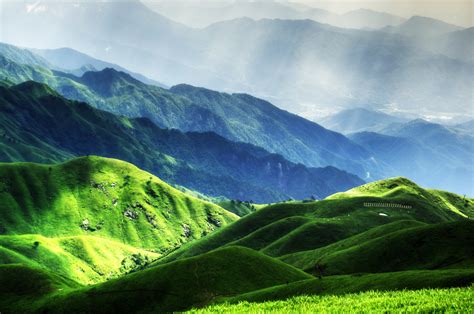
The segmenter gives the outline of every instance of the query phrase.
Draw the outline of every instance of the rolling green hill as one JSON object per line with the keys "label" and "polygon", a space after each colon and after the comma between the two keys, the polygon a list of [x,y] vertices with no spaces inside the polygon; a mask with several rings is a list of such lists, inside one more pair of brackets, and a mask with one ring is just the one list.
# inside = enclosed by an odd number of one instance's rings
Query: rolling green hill
{"label": "rolling green hill", "polygon": [[260,208],[264,207],[266,205],[258,204],[253,204],[249,202],[245,202],[238,200],[220,200],[216,202],[218,205],[227,210],[236,214],[241,217],[251,213],[254,212]]}
{"label": "rolling green hill", "polygon": [[82,284],[96,283],[118,276],[145,265],[156,259],[161,255],[193,239],[199,238],[239,218],[235,215],[214,204],[200,200],[175,189],[154,176],[126,162],[99,157],[82,157],[58,165],[43,165],[28,163],[0,163],[0,264],[20,263],[30,267],[46,269],[56,274]]}
{"label": "rolling green hill", "polygon": [[314,271],[317,261],[323,256],[329,255],[348,248],[355,247],[371,240],[402,230],[427,225],[427,224],[414,220],[400,220],[385,224],[369,229],[369,230],[331,244],[324,247],[312,250],[298,252],[286,255],[280,257],[281,260],[294,266],[309,271]]}
{"label": "rolling green hill", "polygon": [[[225,245],[234,244],[248,246],[275,257],[322,248],[379,226],[406,220],[414,221],[405,225],[415,226],[419,223],[437,224],[454,221],[459,221],[474,217],[474,200],[449,193],[450,198],[442,197],[446,192],[427,190],[404,178],[393,178],[367,184],[342,193],[335,194],[322,201],[302,202],[287,202],[270,205],[242,218],[238,221],[202,239],[187,244],[157,262],[162,263],[185,257],[197,255]],[[378,231],[372,231],[371,237]]]}
{"label": "rolling green hill", "polygon": [[339,274],[388,272],[415,269],[474,268],[474,222],[470,220],[430,225],[421,225],[415,222],[403,221],[377,227],[358,235],[312,251],[305,251],[281,257],[281,260],[312,273],[328,275]]}
{"label": "rolling green hill", "polygon": [[46,85],[33,82],[27,82],[7,88],[0,87],[0,160],[9,161],[57,162],[76,156],[81,156],[90,154],[117,158],[133,163],[146,170],[158,175],[169,183],[178,184],[211,196],[223,196],[233,199],[252,200],[258,202],[266,202],[284,199],[289,197],[304,198],[312,195],[320,197],[361,184],[361,180],[355,176],[331,167],[321,168],[308,168],[302,165],[289,162],[279,155],[271,154],[260,148],[248,144],[232,142],[213,133],[185,133],[175,130],[161,129],[147,119],[130,119],[95,109],[85,104],[64,99]]}
{"label": "rolling green hill", "polygon": [[65,288],[64,292],[58,291],[44,297],[42,301],[37,301],[29,304],[21,303],[17,306],[0,302],[0,306],[7,310],[19,310],[57,312],[92,312],[96,311],[105,312],[145,312],[156,311],[163,312],[184,310],[197,305],[206,304],[219,297],[235,295],[267,287],[311,278],[311,276],[291,266],[246,248],[236,247],[228,247],[196,257],[174,262],[169,264],[150,268],[116,279],[97,285],[73,290]]}
{"label": "rolling green hill", "polygon": [[[446,192],[427,190],[404,178],[395,178],[372,183],[317,201],[290,201],[266,206],[239,218],[219,207],[179,192],[156,178],[124,162],[96,157],[85,157],[54,166],[23,163],[0,165],[1,188],[2,206],[0,245],[0,274],[9,273],[0,280],[20,280],[20,284],[10,291],[3,291],[0,300],[0,310],[7,312],[118,312],[182,311],[217,303],[216,310],[242,301],[263,302],[275,301],[303,295],[342,295],[355,292],[435,288],[465,287],[474,282],[473,200]],[[25,276],[32,276],[35,282],[23,283]]]}
{"label": "rolling green hill", "polygon": [[211,203],[205,202],[178,191],[154,176],[122,161],[97,157],[83,157],[58,165],[42,165],[27,163],[0,164],[0,172],[1,182],[0,223],[2,234],[39,234],[50,237],[58,237],[76,235],[91,235],[119,241],[123,243],[146,249],[167,250],[192,239],[196,239],[223,225],[236,220],[236,216]]}

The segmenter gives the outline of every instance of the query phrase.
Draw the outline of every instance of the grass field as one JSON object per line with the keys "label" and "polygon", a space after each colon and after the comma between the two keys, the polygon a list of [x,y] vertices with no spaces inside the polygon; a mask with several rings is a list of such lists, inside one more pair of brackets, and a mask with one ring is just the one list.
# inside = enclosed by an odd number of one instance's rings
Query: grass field
{"label": "grass field", "polygon": [[428,289],[412,291],[396,291],[380,292],[372,291],[354,294],[350,294],[339,296],[300,296],[291,298],[286,300],[270,301],[261,303],[241,302],[237,304],[220,304],[201,309],[193,309],[186,313],[298,313],[474,313],[474,287],[467,288],[433,289]]}

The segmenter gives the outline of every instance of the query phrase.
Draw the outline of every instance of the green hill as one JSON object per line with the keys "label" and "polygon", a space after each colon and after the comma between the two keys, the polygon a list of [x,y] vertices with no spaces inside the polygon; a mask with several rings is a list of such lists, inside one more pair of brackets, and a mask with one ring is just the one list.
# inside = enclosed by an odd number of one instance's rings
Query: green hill
{"label": "green hill", "polygon": [[236,214],[241,217],[256,211],[258,208],[262,208],[264,205],[257,204],[253,204],[247,201],[248,202],[237,200],[219,200],[218,199],[217,204],[227,210]]}
{"label": "green hill", "polygon": [[371,273],[419,269],[467,268],[474,269],[474,221],[461,221],[442,224],[424,226],[398,231],[361,244],[326,255],[320,257],[316,262],[323,269],[325,274]]}
{"label": "green hill", "polygon": [[426,190],[403,178],[395,178],[369,184],[319,201],[287,202],[266,206],[235,221],[238,217],[219,207],[179,192],[149,174],[121,161],[95,157],[86,157],[53,166],[22,163],[0,165],[2,207],[0,246],[0,272],[11,271],[5,280],[16,278],[21,281],[30,273],[36,283],[24,283],[8,292],[2,292],[0,307],[4,312],[157,312],[182,311],[215,303],[249,301],[263,302],[305,295],[336,295],[373,290],[390,290],[463,287],[474,283],[474,223],[471,219],[473,200],[445,192]]}
{"label": "green hill", "polygon": [[400,220],[394,222],[385,224],[369,229],[369,230],[342,240],[336,242],[318,249],[303,251],[281,256],[280,259],[285,262],[301,269],[309,271],[313,271],[316,264],[319,259],[324,256],[329,255],[348,248],[355,247],[371,240],[402,230],[426,225],[427,224],[413,220]]}
{"label": "green hill", "polygon": [[275,257],[321,248],[351,237],[376,227],[399,221],[414,220],[406,225],[415,226],[416,222],[434,224],[463,220],[467,217],[473,218],[474,201],[454,194],[423,189],[405,178],[393,178],[372,183],[341,193],[333,195],[322,201],[300,202],[287,202],[270,205],[242,218],[238,221],[202,239],[187,244],[157,262],[162,263],[185,257],[193,256],[231,243],[250,247]]}
{"label": "green hill", "polygon": [[92,235],[119,241],[136,247],[165,251],[192,239],[197,239],[219,227],[236,220],[236,216],[211,203],[202,201],[178,191],[154,176],[122,161],[97,157],[83,157],[58,165],[43,165],[27,163],[0,164],[1,192],[0,210],[2,214],[0,220],[2,234],[39,234],[50,237],[81,235]]}
{"label": "green hill", "polygon": [[43,165],[28,163],[0,163],[0,264],[20,263],[33,268],[41,268],[83,284],[100,282],[144,266],[161,255],[193,239],[197,239],[237,219],[237,216],[213,204],[180,192],[154,176],[126,162],[98,157],[82,157],[58,165]]}
{"label": "green hill", "polygon": [[472,268],[474,264],[474,222],[470,220],[431,225],[425,225],[408,221],[403,221],[381,226],[355,236],[316,250],[300,252],[281,257],[281,260],[312,273],[322,273],[326,275],[337,274],[387,272],[414,269],[467,268]]}
{"label": "green hill", "polygon": [[[163,312],[184,310],[194,306],[204,305],[219,297],[235,295],[267,287],[312,278],[296,268],[246,248],[236,247],[230,247],[211,252],[200,256],[175,262],[165,265],[154,267],[97,285],[73,290],[68,288],[63,292],[57,292],[29,305],[26,310],[31,311],[64,312],[147,312],[156,311]],[[3,304],[3,308],[14,310],[25,310],[12,305]]]}

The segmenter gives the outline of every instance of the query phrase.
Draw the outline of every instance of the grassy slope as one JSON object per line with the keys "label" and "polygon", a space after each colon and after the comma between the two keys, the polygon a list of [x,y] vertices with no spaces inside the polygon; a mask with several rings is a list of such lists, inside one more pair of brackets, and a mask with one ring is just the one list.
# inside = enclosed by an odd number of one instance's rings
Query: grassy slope
{"label": "grassy slope", "polygon": [[[171,261],[179,258],[193,256],[232,243],[258,248],[269,255],[278,256],[320,248],[350,237],[378,226],[401,220],[412,220],[431,224],[462,220],[467,216],[473,218],[474,201],[453,194],[450,199],[438,197],[438,192],[434,193],[428,190],[424,190],[409,180],[402,178],[393,178],[365,185],[359,188],[332,196],[322,201],[304,203],[300,202],[279,203],[261,209],[218,231],[203,239],[186,244],[182,248],[163,258],[161,262]],[[364,202],[391,203],[396,203],[413,206],[411,208],[388,208],[364,207]],[[302,217],[308,221],[299,225],[295,224],[289,227],[289,222],[284,220],[289,218],[293,221],[303,221],[297,217]]]}
{"label": "grassy slope", "polygon": [[474,288],[469,288],[437,289],[428,289],[413,291],[368,292],[338,296],[301,296],[279,301],[275,301],[260,303],[255,303],[243,302],[235,305],[223,304],[215,305],[202,309],[189,311],[189,313],[263,313],[261,312],[282,313],[294,312],[303,313],[396,313],[417,312],[430,313],[434,312],[438,313],[472,313],[474,310],[474,304],[471,299],[474,293]]}
{"label": "grassy slope", "polygon": [[202,201],[178,191],[152,175],[122,161],[97,157],[83,157],[58,165],[43,165],[27,163],[0,164],[0,176],[2,184],[0,188],[0,210],[2,214],[0,218],[0,225],[4,234],[39,234],[50,237],[80,235],[92,235],[119,241],[123,243],[147,249],[167,250],[190,240],[199,238],[220,226],[236,220],[236,216],[211,203]]}
{"label": "grassy slope", "polygon": [[93,156],[79,158],[58,165],[43,165],[28,163],[0,163],[0,263],[20,263],[33,267],[48,269],[83,284],[96,283],[129,271],[135,264],[133,254],[140,254],[141,260],[150,261],[190,240],[199,238],[208,233],[237,219],[237,216],[211,203],[203,201],[178,191],[152,175],[122,161]]}
{"label": "grassy slope", "polygon": [[123,263],[131,259],[133,254],[139,254],[149,261],[158,258],[159,254],[140,249],[114,241],[92,236],[77,236],[49,238],[38,235],[12,235],[10,236],[0,236],[0,264],[9,264],[20,263],[35,268],[42,268],[65,278],[69,278],[81,284],[91,284],[103,281],[123,274],[130,270]]}
{"label": "grassy slope", "polygon": [[407,179],[402,177],[392,178],[392,179],[373,182],[354,188],[346,192],[337,193],[328,197],[327,199],[341,199],[359,197],[378,197],[389,198],[393,200],[403,200],[404,197],[409,194],[417,197],[421,200],[429,203],[433,206],[454,212],[464,217],[474,217],[474,199],[463,197],[453,193],[438,190],[424,189]]}
{"label": "grassy slope", "polygon": [[395,232],[337,252],[320,258],[316,263],[321,264],[327,274],[370,273],[405,270],[410,269],[474,268],[474,221],[461,221],[456,222],[418,227]]}
{"label": "grassy slope", "polygon": [[411,271],[394,272],[375,274],[353,275],[330,276],[319,279],[313,279],[294,282],[288,284],[271,287],[242,294],[236,297],[222,298],[219,302],[237,303],[241,301],[260,302],[283,299],[301,295],[340,295],[351,293],[366,291],[379,291],[433,288],[440,288],[463,287],[471,285],[474,281],[474,269],[451,269],[453,270]]}
{"label": "grassy slope", "polygon": [[324,256],[333,254],[339,251],[358,246],[371,240],[402,230],[427,225],[424,223],[413,220],[400,220],[393,222],[378,226],[356,235],[336,242],[318,249],[297,252],[279,257],[283,261],[294,266],[308,271],[313,269],[317,262]]}
{"label": "grassy slope", "polygon": [[312,219],[301,216],[295,216],[291,217],[285,218],[269,224],[243,237],[236,241],[229,243],[232,245],[238,245],[248,247],[256,250],[260,250],[264,248],[270,244],[277,239],[281,238],[286,234],[299,227],[311,221]]}
{"label": "grassy slope", "polygon": [[72,281],[51,272],[44,271],[43,269],[17,264],[0,264],[1,283],[0,288],[2,293],[22,294],[25,293],[39,293],[37,294],[47,293],[62,287],[75,288],[81,287],[73,281]]}
{"label": "grassy slope", "polygon": [[[73,290],[67,290],[53,294],[27,306],[29,311],[76,312],[90,312],[98,309],[102,312],[130,312],[171,311],[184,310],[193,306],[204,305],[218,297],[234,295],[280,284],[301,280],[310,279],[309,275],[291,266],[246,248],[238,247],[230,247],[211,252],[200,256],[175,262],[165,265],[154,267],[97,285]],[[20,307],[11,307],[12,310],[25,310]]]}
{"label": "grassy slope", "polygon": [[[102,310],[107,312],[126,311],[174,311],[204,306],[212,302],[250,300],[254,301],[273,300],[304,294],[339,294],[370,290],[436,288],[468,285],[474,281],[472,239],[474,223],[465,217],[471,214],[471,201],[452,194],[439,199],[439,192],[427,191],[402,178],[394,178],[359,188],[368,195],[352,190],[347,197],[336,195],[327,200],[315,202],[290,202],[267,206],[199,240],[190,242],[146,269],[93,286],[77,288],[64,285],[63,290],[51,289],[44,295],[25,294],[20,301],[17,295],[9,295],[0,306],[8,311],[48,311],[69,312]],[[322,279],[316,279],[296,268],[266,255],[234,244],[252,247],[270,255],[269,249],[320,255],[324,271]],[[32,239],[27,239],[22,250],[4,252],[12,264],[32,260],[26,253],[32,250],[28,245]],[[391,207],[377,208],[362,206],[366,201],[402,203],[413,207],[403,209]],[[315,255],[307,255],[299,262],[297,257],[292,262],[303,269],[311,266],[311,260]],[[326,276],[343,272],[357,274],[338,276]],[[390,274],[379,272],[410,269]],[[360,272],[377,272],[373,274],[360,274]],[[443,268],[450,269],[438,270],[421,270]],[[307,251],[307,247],[320,249]],[[283,256],[283,260],[296,255]]]}

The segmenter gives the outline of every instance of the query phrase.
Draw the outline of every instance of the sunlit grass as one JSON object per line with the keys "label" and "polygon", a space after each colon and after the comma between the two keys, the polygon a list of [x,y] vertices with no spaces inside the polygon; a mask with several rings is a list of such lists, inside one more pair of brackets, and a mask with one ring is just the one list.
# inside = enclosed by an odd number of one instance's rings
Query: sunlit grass
{"label": "sunlit grass", "polygon": [[432,289],[413,291],[381,292],[377,292],[371,291],[362,293],[339,296],[299,296],[284,300],[259,303],[241,302],[237,304],[221,304],[215,305],[202,309],[193,309],[188,313],[265,313],[269,312],[278,313],[382,313],[386,312],[395,313],[405,312],[438,313],[472,313],[474,310],[474,287],[468,288]]}

